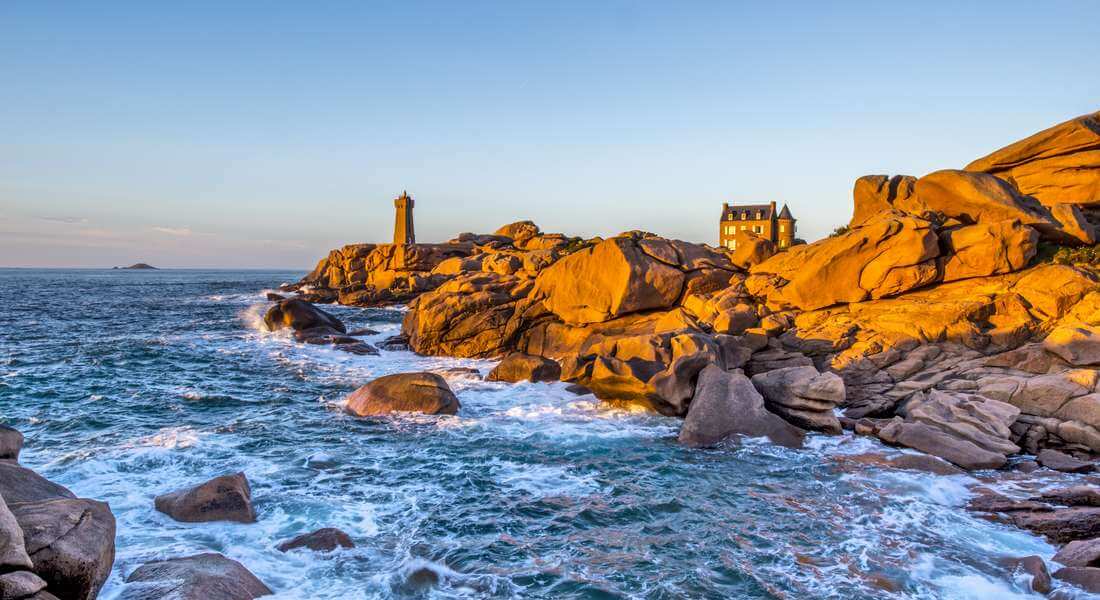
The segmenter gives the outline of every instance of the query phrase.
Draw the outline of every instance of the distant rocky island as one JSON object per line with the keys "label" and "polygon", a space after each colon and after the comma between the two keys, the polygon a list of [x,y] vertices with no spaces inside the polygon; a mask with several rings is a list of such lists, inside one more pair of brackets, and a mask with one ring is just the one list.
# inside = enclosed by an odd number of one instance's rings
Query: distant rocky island
{"label": "distant rocky island", "polygon": [[113,267],[113,269],[118,270],[158,270],[158,268],[153,266],[146,263],[136,263],[126,267]]}

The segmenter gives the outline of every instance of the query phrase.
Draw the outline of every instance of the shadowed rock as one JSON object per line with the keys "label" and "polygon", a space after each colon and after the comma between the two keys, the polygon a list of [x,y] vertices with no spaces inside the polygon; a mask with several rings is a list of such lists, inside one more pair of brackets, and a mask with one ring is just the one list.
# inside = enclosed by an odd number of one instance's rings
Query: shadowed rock
{"label": "shadowed rock", "polygon": [[491,370],[487,377],[488,381],[520,382],[518,381],[547,382],[559,381],[561,375],[561,369],[559,364],[553,360],[521,353],[512,353],[507,356],[495,367]]}
{"label": "shadowed rock", "polygon": [[239,473],[220,476],[194,487],[179,490],[155,497],[155,509],[178,521],[188,522],[233,521],[243,523],[252,523],[256,521],[256,514],[252,504],[250,485],[244,473]]}
{"label": "shadowed rock", "polygon": [[836,406],[844,402],[845,390],[843,380],[834,373],[819,373],[812,365],[777,369],[752,376],[752,384],[762,393],[767,408],[798,427],[837,434],[843,430],[834,412]]}
{"label": "shadowed rock", "polygon": [[1091,539],[1071,541],[1056,553],[1052,560],[1068,567],[1100,567],[1100,537]]}
{"label": "shadowed rock", "polygon": [[0,460],[13,460],[17,461],[24,442],[24,437],[21,432],[13,428],[4,425],[0,425]]}
{"label": "shadowed rock", "polygon": [[319,552],[331,552],[339,548],[354,548],[355,544],[345,532],[335,528],[323,528],[312,532],[300,535],[281,543],[276,547],[279,551],[284,553],[297,548],[306,548]]}
{"label": "shadowed rock", "polygon": [[1066,567],[1058,570],[1054,574],[1055,578],[1079,587],[1091,593],[1100,594],[1100,568],[1090,567]]}
{"label": "shadowed rock", "polygon": [[748,378],[738,372],[728,372],[713,364],[700,371],[696,390],[679,435],[680,443],[693,447],[707,447],[715,445],[731,436],[740,434],[751,437],[767,437],[774,443],[790,447],[801,447],[803,432],[764,408],[764,400]]}
{"label": "shadowed rock", "polygon": [[74,494],[65,487],[48,480],[31,470],[11,462],[0,461],[0,494],[10,504],[41,501],[59,498],[75,498]]}
{"label": "shadowed rock", "polygon": [[264,316],[264,321],[270,331],[276,331],[288,327],[298,331],[302,331],[319,327],[327,327],[341,333],[347,332],[344,324],[334,316],[301,299],[294,298],[279,302],[270,308]]}
{"label": "shadowed rock", "polygon": [[25,546],[33,565],[35,574],[47,582],[50,593],[66,599],[90,600],[95,598],[111,571],[114,559],[116,522],[107,504],[85,499],[60,498],[52,500],[10,505],[11,511],[24,532]]}
{"label": "shadowed rock", "polygon": [[396,412],[418,412],[428,414],[440,414],[453,415],[457,413],[460,403],[443,378],[435,373],[420,372],[395,374],[378,378],[361,387],[348,396],[346,400],[346,411],[357,416],[373,416],[384,415]]}
{"label": "shadowed rock", "polygon": [[206,553],[193,556],[150,562],[139,567],[126,579],[127,585],[120,596],[120,600],[247,600],[273,594],[268,587],[240,563],[217,553]]}
{"label": "shadowed rock", "polygon": [[1046,449],[1037,454],[1037,461],[1043,466],[1058,471],[1070,473],[1085,473],[1095,471],[1095,465],[1077,459],[1067,454],[1051,449]]}
{"label": "shadowed rock", "polygon": [[1043,559],[1036,555],[1009,559],[1006,564],[1015,571],[1021,572],[1030,576],[1031,580],[1030,588],[1034,591],[1041,594],[1046,594],[1050,592],[1052,588],[1052,583],[1050,574]]}
{"label": "shadowed rock", "polygon": [[30,569],[34,566],[26,550],[23,532],[16,519],[0,495],[0,572],[16,569]]}

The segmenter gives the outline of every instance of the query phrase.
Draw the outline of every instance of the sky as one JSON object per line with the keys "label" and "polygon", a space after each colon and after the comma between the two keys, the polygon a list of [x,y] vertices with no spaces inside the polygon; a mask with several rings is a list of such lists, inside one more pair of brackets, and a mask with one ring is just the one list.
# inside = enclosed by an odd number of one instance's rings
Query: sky
{"label": "sky", "polygon": [[806,240],[818,239],[850,219],[852,182],[862,174],[921,174],[963,165],[1021,137],[1100,107],[1100,35],[1095,2],[483,2],[0,2],[0,267],[108,267],[141,261],[164,267],[308,269],[330,249],[348,243],[390,241],[393,227],[393,199],[406,189],[414,197],[417,240],[440,243],[463,231],[490,232],[508,222],[531,218],[546,231],[589,237],[640,229],[679,239],[716,244],[721,203],[788,203]]}

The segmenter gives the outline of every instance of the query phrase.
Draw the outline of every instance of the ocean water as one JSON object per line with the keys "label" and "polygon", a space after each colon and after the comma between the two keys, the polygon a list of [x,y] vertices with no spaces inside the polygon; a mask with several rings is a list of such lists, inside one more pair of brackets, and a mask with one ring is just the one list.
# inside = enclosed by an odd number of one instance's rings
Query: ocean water
{"label": "ocean water", "polygon": [[[865,438],[813,436],[804,450],[788,450],[757,440],[718,450],[692,450],[677,446],[678,419],[608,409],[589,396],[574,396],[560,384],[506,384],[447,374],[463,406],[457,416],[356,419],[341,412],[341,397],[374,377],[395,372],[473,367],[486,374],[494,362],[420,357],[405,351],[365,357],[297,343],[261,328],[265,291],[302,276],[301,272],[0,270],[0,421],[23,430],[29,441],[22,462],[83,496],[108,501],[118,520],[117,560],[101,598],[117,598],[130,571],[149,560],[215,550],[242,562],[283,598],[435,598],[1031,598],[1025,578],[1013,575],[1000,558],[1036,554],[1049,559],[1056,549],[1035,536],[969,515],[961,508],[977,480],[880,469],[845,458],[866,452],[897,453]],[[238,470],[252,481],[258,524],[179,524],[153,509],[153,496]],[[322,527],[339,527],[351,535],[358,547],[329,554],[276,551],[279,541]],[[380,331],[373,341],[399,331],[401,310],[331,308],[351,328],[370,326]],[[425,568],[436,574],[434,585],[409,575]]]}

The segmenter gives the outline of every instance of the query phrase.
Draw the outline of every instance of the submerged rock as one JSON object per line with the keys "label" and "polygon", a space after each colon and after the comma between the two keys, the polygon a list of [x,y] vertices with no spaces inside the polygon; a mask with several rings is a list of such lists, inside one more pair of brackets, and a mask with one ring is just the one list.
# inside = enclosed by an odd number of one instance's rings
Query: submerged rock
{"label": "submerged rock", "polygon": [[217,553],[206,553],[193,556],[150,562],[138,567],[126,580],[127,584],[119,600],[247,600],[273,594],[268,587],[240,563]]}
{"label": "submerged rock", "polygon": [[305,548],[319,552],[331,552],[339,548],[354,548],[355,544],[347,533],[335,528],[323,528],[315,531],[297,536],[281,543],[275,548],[284,553],[297,548]]}
{"label": "submerged rock", "polygon": [[1050,592],[1052,588],[1052,583],[1050,574],[1042,557],[1035,555],[1020,558],[1016,558],[1008,560],[1008,566],[1031,577],[1031,582],[1030,586],[1033,591],[1042,594],[1046,594]]}
{"label": "submerged rock", "polygon": [[239,472],[234,474],[220,476],[194,487],[182,489],[155,497],[155,509],[178,521],[191,522],[233,521],[243,523],[252,523],[256,521],[256,515],[252,502],[250,485],[244,473]]}
{"label": "submerged rock", "polygon": [[1100,568],[1090,567],[1066,567],[1058,570],[1054,574],[1055,578],[1077,586],[1091,593],[1100,594]]}
{"label": "submerged rock", "polygon": [[541,382],[551,382],[560,380],[561,374],[561,366],[553,360],[521,353],[510,353],[498,365],[491,370],[486,379],[490,381],[518,382],[522,381]]}
{"label": "submerged rock", "polygon": [[700,371],[697,386],[679,435],[679,443],[693,447],[710,447],[736,434],[752,437],[767,437],[774,443],[790,447],[801,447],[803,432],[764,408],[764,399],[747,377],[738,372],[728,372],[713,364]]}
{"label": "submerged rock", "polygon": [[439,414],[452,415],[456,414],[460,406],[458,399],[441,376],[433,373],[421,372],[417,373],[402,373],[381,377],[366,384],[349,395],[346,400],[346,411],[357,416],[373,416],[384,415],[396,412],[418,412],[428,414]]}

